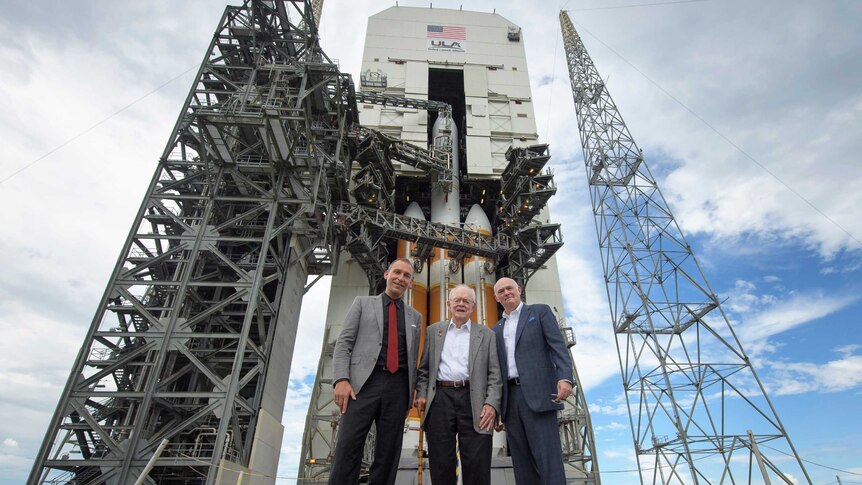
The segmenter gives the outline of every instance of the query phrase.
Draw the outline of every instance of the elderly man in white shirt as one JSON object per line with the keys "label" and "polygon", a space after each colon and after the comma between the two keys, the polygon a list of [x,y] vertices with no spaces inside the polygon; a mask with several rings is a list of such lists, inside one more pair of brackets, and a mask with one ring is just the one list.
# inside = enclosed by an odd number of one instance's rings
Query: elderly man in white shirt
{"label": "elderly man in white shirt", "polygon": [[499,410],[503,384],[494,332],[483,325],[477,325],[470,321],[476,298],[474,290],[467,285],[460,285],[450,290],[447,304],[452,320],[439,322],[427,327],[423,356],[418,370],[416,406],[421,409],[428,408],[423,416],[422,425],[426,432],[430,465],[431,480],[434,485],[456,485],[457,479],[456,438],[458,445],[464,485],[490,485],[490,471],[493,429]]}

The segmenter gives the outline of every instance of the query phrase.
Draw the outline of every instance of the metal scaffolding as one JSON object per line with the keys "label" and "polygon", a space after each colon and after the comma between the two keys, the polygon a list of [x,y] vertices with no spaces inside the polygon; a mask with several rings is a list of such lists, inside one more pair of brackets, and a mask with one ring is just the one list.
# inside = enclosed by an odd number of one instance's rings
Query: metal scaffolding
{"label": "metal scaffolding", "polygon": [[[553,193],[552,175],[511,170],[506,197],[511,197],[508,224],[493,236],[393,214],[394,160],[414,166],[445,189],[455,178],[448,157],[360,127],[354,83],[318,47],[317,22],[322,2],[295,0],[245,0],[241,6],[227,6],[159,162],[70,374],[27,483],[126,484],[142,478],[145,483],[178,484],[239,480],[246,474],[274,478],[281,439],[280,426],[301,303],[310,275],[333,274],[343,248],[362,265],[374,290],[390,257],[386,246],[396,238],[490,258],[499,274],[510,274],[523,284],[562,245],[558,225],[537,223],[531,219]],[[573,457],[590,440],[583,425],[584,408],[582,391],[574,421],[566,425]],[[383,102],[449,112],[446,104],[362,94],[363,102]],[[334,440],[338,420],[329,402],[310,414]],[[512,158],[522,165],[547,161],[546,148],[531,148]],[[328,451],[303,446],[304,463],[329,458]],[[155,466],[141,478],[151,458]],[[317,385],[331,385],[322,374]]]}
{"label": "metal scaffolding", "polygon": [[296,322],[308,274],[329,273],[340,254],[332,206],[346,197],[350,161],[343,135],[357,118],[351,83],[318,48],[310,4],[300,1],[246,1],[242,6],[226,8],[131,229],[51,421],[27,483],[123,484],[134,483],[162,440],[169,442],[144,483],[212,483],[228,469],[251,469],[274,475],[274,467],[260,468],[251,462],[261,459],[260,428],[280,418],[288,379],[279,367],[290,364]]}
{"label": "metal scaffolding", "polygon": [[[756,483],[810,481],[803,464],[725,314],[717,295],[713,292],[614,103],[566,12],[562,11],[560,20],[609,300],[641,483]],[[761,464],[758,472],[753,472],[752,462]],[[757,447],[769,443],[767,450]]]}

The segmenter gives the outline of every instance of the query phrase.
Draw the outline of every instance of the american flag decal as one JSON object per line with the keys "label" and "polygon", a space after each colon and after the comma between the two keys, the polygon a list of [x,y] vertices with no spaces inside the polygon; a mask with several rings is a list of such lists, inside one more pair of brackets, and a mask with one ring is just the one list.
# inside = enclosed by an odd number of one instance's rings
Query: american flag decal
{"label": "american flag decal", "polygon": [[434,25],[427,25],[427,38],[436,38],[452,40],[466,40],[466,28],[464,27]]}

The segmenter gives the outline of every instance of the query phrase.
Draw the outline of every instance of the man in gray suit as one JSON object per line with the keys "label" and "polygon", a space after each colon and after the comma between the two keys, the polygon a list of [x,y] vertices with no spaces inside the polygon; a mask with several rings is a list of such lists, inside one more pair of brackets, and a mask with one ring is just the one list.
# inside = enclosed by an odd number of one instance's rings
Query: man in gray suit
{"label": "man in gray suit", "polygon": [[572,361],[556,319],[548,306],[543,304],[527,305],[521,302],[521,288],[511,278],[501,278],[494,286],[495,298],[504,308],[504,318],[494,327],[503,375],[505,381],[501,415],[507,434],[507,442],[512,459],[515,478],[518,485],[565,485],[565,478],[557,416],[557,412],[563,408],[562,402],[572,394],[573,371]]}
{"label": "man in gray suit", "polygon": [[386,285],[384,293],[374,296],[356,298],[346,316],[333,352],[333,366],[334,400],[342,415],[338,428],[334,454],[328,483],[332,485],[356,484],[358,480],[364,444],[372,422],[376,425],[375,451],[368,481],[369,485],[391,485],[395,482],[403,436],[403,427],[411,402],[416,380],[416,366],[422,321],[421,314],[403,302],[401,298],[405,291],[413,286],[413,267],[408,259],[396,259],[384,274]]}
{"label": "man in gray suit", "polygon": [[462,467],[464,485],[490,485],[490,472],[493,429],[500,403],[503,384],[494,333],[485,326],[471,324],[470,317],[475,306],[475,291],[467,285],[460,285],[450,290],[447,304],[451,315],[451,321],[442,321],[428,327],[422,359],[418,371],[416,408],[428,408],[421,421],[427,436],[431,478],[433,485],[455,485],[457,481],[456,436]]}

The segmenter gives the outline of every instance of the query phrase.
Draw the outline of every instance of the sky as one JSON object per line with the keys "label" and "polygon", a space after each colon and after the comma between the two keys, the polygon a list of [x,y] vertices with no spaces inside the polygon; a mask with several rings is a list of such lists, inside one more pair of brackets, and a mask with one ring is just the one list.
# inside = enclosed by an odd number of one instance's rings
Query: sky
{"label": "sky", "polygon": [[[557,17],[560,7],[566,8],[705,272],[747,350],[815,484],[862,482],[862,333],[858,328],[862,311],[862,136],[862,35],[858,28],[862,4],[854,0],[798,1],[705,0],[701,1],[622,0],[550,2],[435,0],[432,7],[497,12],[523,28],[540,141],[550,144],[558,191],[550,210],[562,227],[565,245],[558,254],[567,318],[579,337],[573,353],[594,424],[596,451],[605,485],[635,483],[634,459],[601,266]],[[26,477],[71,366],[225,3],[214,0],[127,2],[107,1],[0,0],[0,29],[6,33],[0,48],[0,269],[0,485],[20,484]],[[328,1],[324,7],[321,31],[323,49],[356,79],[368,16],[394,5],[395,1]],[[302,431],[319,354],[299,351],[294,359],[283,422],[286,428],[277,483],[292,483],[297,471]],[[297,341],[298,349],[320,349],[324,319],[310,311],[302,313]],[[303,308],[325,308],[328,292],[325,279],[310,291]],[[429,7],[429,3],[400,0],[399,5]]]}

